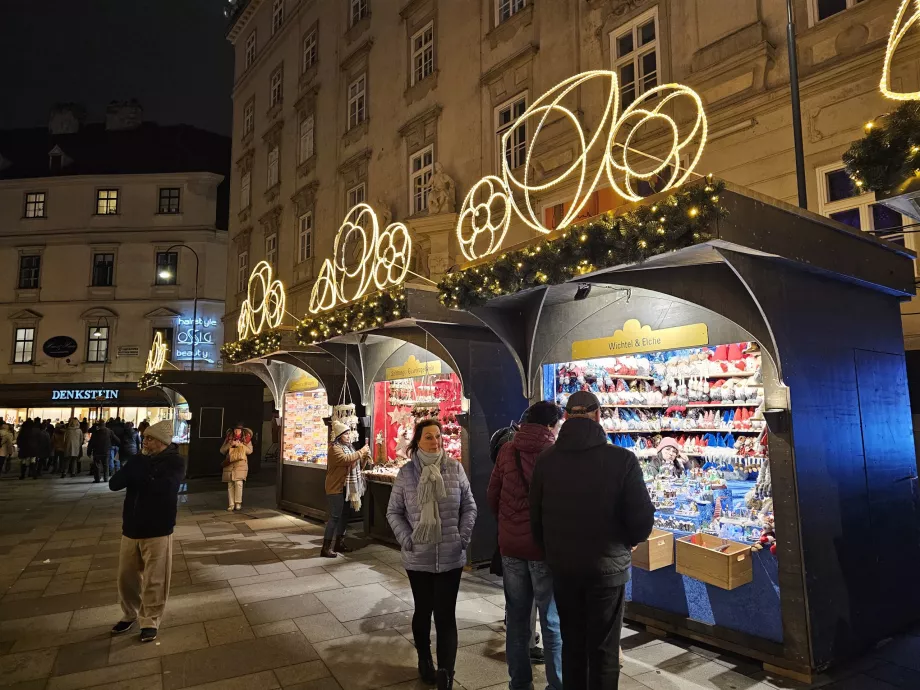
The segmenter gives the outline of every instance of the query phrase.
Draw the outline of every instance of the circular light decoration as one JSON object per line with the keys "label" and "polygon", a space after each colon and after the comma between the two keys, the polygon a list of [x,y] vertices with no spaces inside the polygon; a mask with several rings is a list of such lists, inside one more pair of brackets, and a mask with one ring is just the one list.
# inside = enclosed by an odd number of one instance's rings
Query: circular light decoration
{"label": "circular light decoration", "polygon": [[162,332],[157,331],[150,349],[147,360],[145,370],[145,374],[153,374],[162,369],[165,363],[167,351],[167,346],[163,339]]}
{"label": "circular light decoration", "polygon": [[341,304],[353,301],[365,296],[372,282],[379,290],[401,283],[409,272],[409,264],[412,254],[412,240],[408,228],[402,223],[392,223],[381,232],[376,213],[370,205],[361,203],[349,210],[336,236],[333,249],[333,257],[324,261],[317,279],[312,289],[309,310],[312,314],[330,310]]}
{"label": "circular light decoration", "polygon": [[270,264],[265,261],[261,261],[254,268],[249,278],[247,290],[247,298],[241,306],[238,322],[238,339],[243,339],[251,335],[257,335],[266,329],[276,328],[281,324],[285,310],[285,303],[286,299],[284,287],[280,280],[273,279],[273,272]]}
{"label": "circular light decoration", "polygon": [[[637,201],[642,198],[635,183],[656,178],[665,183],[654,191],[661,192],[687,181],[701,157],[707,134],[707,124],[700,97],[688,87],[676,84],[661,85],[644,93],[619,116],[619,86],[616,73],[608,70],[593,70],[570,77],[543,94],[510,125],[501,138],[501,151],[507,151],[522,144],[513,140],[522,125],[529,134],[522,171],[510,169],[507,155],[502,156],[502,177],[486,176],[472,187],[461,208],[456,233],[463,254],[470,262],[496,252],[505,238],[513,214],[531,229],[544,234],[567,227],[580,217],[605,173],[611,188],[626,200]],[[532,180],[537,142],[544,128],[551,126],[554,138],[559,137],[559,126],[573,128],[578,143],[575,158],[564,170],[537,184]],[[591,81],[597,81],[606,91],[604,106],[591,137],[587,137],[574,110],[563,104],[565,98]],[[562,218],[551,228],[544,224],[532,198],[560,185],[573,186],[572,200]],[[662,125],[670,139],[671,149],[661,160],[632,150],[631,145],[640,130],[651,124]],[[680,126],[666,111],[681,103],[682,98],[696,111],[690,127]],[[655,161],[654,165],[637,168],[638,158]],[[681,166],[680,157],[689,153],[687,166]]]}
{"label": "circular light decoration", "polygon": [[[903,0],[897,13],[889,35],[882,71],[882,76],[880,82],[880,89],[883,95],[890,99],[907,101],[912,100],[920,100],[920,91],[910,92],[897,92],[892,90],[890,79],[891,62],[898,46],[907,33],[920,18],[920,0]],[[913,12],[905,21],[905,17],[911,4],[915,5]]]}

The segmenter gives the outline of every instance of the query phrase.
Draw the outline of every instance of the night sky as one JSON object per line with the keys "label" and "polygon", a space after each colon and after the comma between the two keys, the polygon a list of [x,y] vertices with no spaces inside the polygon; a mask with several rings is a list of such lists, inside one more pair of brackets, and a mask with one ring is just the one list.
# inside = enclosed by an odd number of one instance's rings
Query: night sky
{"label": "night sky", "polygon": [[0,128],[46,126],[50,109],[55,102],[76,101],[87,107],[87,121],[103,121],[106,104],[112,100],[138,99],[144,108],[144,120],[166,124],[185,123],[223,134],[230,134],[233,67],[232,47],[225,37],[226,21],[223,14],[224,0],[0,0]]}

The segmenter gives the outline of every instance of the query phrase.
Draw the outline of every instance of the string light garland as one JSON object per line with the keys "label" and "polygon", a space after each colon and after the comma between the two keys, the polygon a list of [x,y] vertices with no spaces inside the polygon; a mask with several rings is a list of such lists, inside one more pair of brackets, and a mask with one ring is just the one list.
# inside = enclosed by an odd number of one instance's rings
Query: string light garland
{"label": "string light garland", "polygon": [[139,379],[137,385],[139,390],[143,391],[153,387],[159,386],[161,382],[159,370],[156,372],[149,372],[142,375]]}
{"label": "string light garland", "polygon": [[145,372],[138,381],[138,389],[143,390],[160,385],[160,378],[159,374],[165,363],[167,351],[167,345],[163,339],[162,331],[156,331],[146,362]]}
{"label": "string light garland", "polygon": [[917,174],[920,169],[920,101],[908,101],[901,104],[892,112],[870,126],[865,127],[866,134],[851,145],[842,158],[849,175],[860,192],[889,192]]}
{"label": "string light garland", "polygon": [[703,182],[688,186],[670,195],[658,204],[640,206],[622,215],[615,215],[611,212],[570,228],[557,237],[538,244],[502,254],[489,263],[480,264],[446,276],[439,284],[439,298],[444,307],[466,309],[484,304],[494,297],[516,293],[536,286],[559,284],[606,267],[640,262],[653,256],[708,241],[711,237],[709,229],[714,222],[727,214],[718,201],[725,184],[707,179]]}
{"label": "string light garland", "polygon": [[[898,46],[911,27],[920,19],[920,0],[903,0],[895,17],[888,39],[880,83],[880,90],[885,97],[895,100],[911,101],[920,99],[920,91],[910,92],[899,92],[893,91],[890,81],[891,62]],[[915,5],[913,13],[905,20],[910,4]]]}
{"label": "string light garland", "polygon": [[225,361],[235,364],[276,352],[280,347],[282,339],[281,331],[269,330],[234,342],[229,342],[220,347],[220,351]]}
{"label": "string light garland", "polygon": [[[627,201],[640,201],[643,197],[636,185],[656,178],[662,183],[659,192],[679,186],[688,180],[699,160],[705,146],[708,128],[701,99],[694,91],[680,84],[665,84],[646,91],[619,115],[619,87],[616,73],[608,70],[593,70],[570,77],[543,94],[508,127],[501,140],[501,150],[508,150],[514,143],[511,139],[522,126],[533,132],[527,143],[522,180],[517,177],[506,156],[502,156],[502,176],[485,176],[471,188],[459,212],[456,232],[461,252],[472,261],[499,251],[513,216],[537,232],[544,233],[567,227],[580,216],[604,177],[611,188]],[[543,127],[551,118],[554,124],[560,118],[572,127],[580,144],[575,159],[565,170],[538,185],[532,181],[534,153]],[[564,98],[591,81],[599,81],[606,90],[607,98],[598,123],[593,126],[593,135],[588,139],[574,111],[562,104]],[[578,179],[571,204],[555,228],[546,227],[534,205],[534,197],[559,185],[571,185]],[[636,152],[631,146],[634,138],[651,123],[661,123],[670,139],[670,151],[661,160]],[[689,130],[664,112],[666,107],[681,110],[679,102],[686,102],[695,113]],[[658,162],[650,170],[638,171],[633,160],[636,155]],[[596,170],[591,174],[589,158],[599,161]]]}
{"label": "string light garland", "polygon": [[295,331],[299,344],[303,346],[312,345],[340,335],[381,327],[385,324],[403,317],[407,312],[407,303],[405,289],[400,285],[367,295],[358,301],[349,303],[335,310],[312,316],[308,316],[296,326]]}
{"label": "string light garland", "polygon": [[239,339],[243,340],[251,335],[256,336],[265,330],[277,328],[281,324],[285,310],[286,296],[284,287],[280,280],[274,279],[271,265],[265,261],[260,261],[255,267],[249,277],[247,288],[247,297],[241,306],[237,326]]}

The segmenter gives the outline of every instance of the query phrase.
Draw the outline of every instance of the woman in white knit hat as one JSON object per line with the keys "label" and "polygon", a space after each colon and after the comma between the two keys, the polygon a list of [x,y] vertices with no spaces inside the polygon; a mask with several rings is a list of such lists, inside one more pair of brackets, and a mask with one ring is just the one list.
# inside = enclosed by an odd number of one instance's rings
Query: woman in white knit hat
{"label": "woman in white knit hat", "polygon": [[[351,506],[356,506],[360,511],[360,499],[364,492],[364,480],[361,469],[370,460],[370,451],[367,444],[357,453],[351,444],[352,429],[342,421],[333,420],[331,434],[332,441],[329,446],[325,487],[329,509],[329,517],[325,530],[321,557],[336,558],[338,553],[350,552],[343,541]],[[333,548],[333,537],[336,543]]]}

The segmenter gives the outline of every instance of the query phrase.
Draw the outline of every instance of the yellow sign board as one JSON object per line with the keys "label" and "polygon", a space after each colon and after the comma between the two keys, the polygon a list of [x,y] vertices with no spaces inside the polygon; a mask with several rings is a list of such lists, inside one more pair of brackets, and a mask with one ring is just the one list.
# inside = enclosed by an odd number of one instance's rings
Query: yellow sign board
{"label": "yellow sign board", "polygon": [[657,330],[652,330],[651,326],[642,326],[638,320],[632,319],[626,321],[622,330],[616,330],[613,336],[573,342],[572,349],[572,358],[576,360],[592,358],[661,351],[706,345],[709,343],[708,328],[706,324],[701,323]]}
{"label": "yellow sign board", "polygon": [[428,375],[441,374],[441,361],[437,360],[421,362],[413,355],[410,355],[406,362],[401,366],[388,368],[384,371],[386,380],[393,380],[423,376]]}
{"label": "yellow sign board", "polygon": [[292,392],[309,391],[317,389],[321,387],[320,382],[313,376],[305,372],[302,372],[299,377],[290,383],[288,387],[288,392]]}

